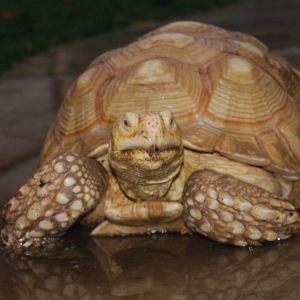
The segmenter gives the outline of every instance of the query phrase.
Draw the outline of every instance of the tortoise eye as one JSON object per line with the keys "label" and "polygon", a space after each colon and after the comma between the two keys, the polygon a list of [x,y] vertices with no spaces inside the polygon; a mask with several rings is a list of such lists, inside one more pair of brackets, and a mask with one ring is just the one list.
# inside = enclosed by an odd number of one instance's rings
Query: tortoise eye
{"label": "tortoise eye", "polygon": [[160,114],[162,117],[164,121],[166,126],[171,130],[175,130],[176,128],[176,122],[172,113],[173,112],[167,111],[161,111]]}
{"label": "tortoise eye", "polygon": [[120,123],[121,129],[122,127],[124,131],[125,129],[125,132],[134,130],[136,127],[138,123],[138,119],[139,117],[137,113],[129,112],[125,113],[121,118],[120,121],[119,125]]}

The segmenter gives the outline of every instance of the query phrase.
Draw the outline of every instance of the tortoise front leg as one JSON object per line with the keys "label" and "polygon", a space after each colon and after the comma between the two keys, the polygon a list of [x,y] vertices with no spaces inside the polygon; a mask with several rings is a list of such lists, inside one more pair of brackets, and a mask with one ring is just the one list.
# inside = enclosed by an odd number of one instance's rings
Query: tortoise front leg
{"label": "tortoise front leg", "polygon": [[[78,218],[94,209],[99,202],[103,193],[106,189],[108,178],[107,170],[100,163],[95,160],[87,158],[77,153],[64,153],[55,157],[49,162],[37,170],[35,174],[31,177],[25,185],[20,188],[16,194],[4,207],[2,215],[8,224],[1,232],[1,237],[4,244],[9,247],[19,248],[20,247],[39,246],[46,243],[53,243],[59,237],[65,234],[69,227],[75,223]],[[104,208],[104,204],[100,206]]]}
{"label": "tortoise front leg", "polygon": [[298,215],[293,206],[282,198],[268,192],[263,189],[248,183],[242,181],[229,175],[223,175],[210,170],[201,170],[191,174],[186,183],[183,193],[183,199],[185,207],[185,221],[192,231],[197,232],[219,242],[232,244],[238,246],[255,245],[261,245],[261,242],[268,241],[283,240],[289,238],[294,233],[300,232],[299,219]]}

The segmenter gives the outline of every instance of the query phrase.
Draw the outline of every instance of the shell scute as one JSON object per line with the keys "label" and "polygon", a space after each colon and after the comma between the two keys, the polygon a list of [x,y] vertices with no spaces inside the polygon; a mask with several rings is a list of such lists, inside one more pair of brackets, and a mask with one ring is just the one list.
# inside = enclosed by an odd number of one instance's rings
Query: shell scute
{"label": "shell scute", "polygon": [[199,122],[186,126],[182,126],[182,132],[184,139],[184,146],[196,150],[208,152],[213,152],[221,134],[221,130],[219,130],[201,121],[197,121]]}
{"label": "shell scute", "polygon": [[258,166],[267,166],[271,164],[270,160],[266,157],[264,153],[261,149],[257,140],[256,135],[252,134],[247,135],[239,133],[233,132],[228,132],[224,131],[217,144],[214,150],[218,152],[223,156],[240,162]]}
{"label": "shell scute", "polygon": [[300,112],[296,105],[292,105],[291,107],[291,111],[280,119],[277,124],[277,128],[283,138],[291,151],[292,151],[293,156],[297,161],[299,165],[300,162],[300,151],[299,153],[300,145]]}
{"label": "shell scute", "polygon": [[83,139],[85,135],[91,132],[95,126],[99,123],[96,106],[99,92],[109,76],[108,71],[102,67],[95,67],[90,69],[89,69],[81,75],[68,92],[58,112],[53,126],[57,137],[60,141],[67,142],[74,142],[79,138]]}
{"label": "shell scute", "polygon": [[286,144],[282,142],[273,129],[267,129],[259,131],[258,136],[262,148],[272,162],[270,166],[264,167],[268,170],[276,173],[280,173],[288,179],[294,180],[299,179],[300,173],[300,168],[299,164],[295,161],[286,148]]}
{"label": "shell scute", "polygon": [[206,91],[206,87],[196,66],[185,65],[178,62],[167,59],[150,59],[127,68],[112,81],[104,93],[99,108],[100,111],[104,111],[106,119],[112,122],[106,126],[110,126],[115,118],[127,111],[147,111],[172,110],[175,114],[178,120],[182,122],[191,119],[187,112],[196,110],[199,105],[199,100]]}
{"label": "shell scute", "polygon": [[210,81],[212,85],[212,93],[206,110],[203,116],[214,121],[216,126],[234,129],[238,127],[244,130],[252,131],[273,124],[274,114],[282,113],[283,109],[287,110],[286,105],[288,101],[286,94],[273,78],[250,61],[246,59],[229,55],[214,62],[209,66]]}

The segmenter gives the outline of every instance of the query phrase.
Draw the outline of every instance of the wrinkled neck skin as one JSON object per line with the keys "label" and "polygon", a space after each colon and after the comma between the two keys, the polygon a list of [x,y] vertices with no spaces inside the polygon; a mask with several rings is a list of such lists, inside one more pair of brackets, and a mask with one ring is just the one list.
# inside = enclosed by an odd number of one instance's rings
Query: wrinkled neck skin
{"label": "wrinkled neck skin", "polygon": [[132,113],[129,112],[119,117],[112,127],[110,144],[108,154],[109,162],[117,177],[121,187],[127,196],[137,201],[148,200],[162,199],[169,189],[173,181],[180,172],[183,162],[184,153],[181,136],[181,132],[179,126],[174,119],[172,113],[166,112]]}

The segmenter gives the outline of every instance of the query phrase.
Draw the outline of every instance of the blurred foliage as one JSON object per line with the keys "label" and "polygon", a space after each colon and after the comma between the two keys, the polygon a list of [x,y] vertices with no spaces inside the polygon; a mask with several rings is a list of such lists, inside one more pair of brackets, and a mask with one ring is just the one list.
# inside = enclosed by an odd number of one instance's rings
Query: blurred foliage
{"label": "blurred foliage", "polygon": [[46,49],[54,45],[93,35],[116,28],[125,27],[134,23],[158,20],[164,20],[201,10],[209,9],[213,6],[230,4],[241,0],[128,0],[44,0],[40,1],[32,0],[0,0],[0,72],[10,67],[13,63]]}

